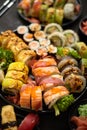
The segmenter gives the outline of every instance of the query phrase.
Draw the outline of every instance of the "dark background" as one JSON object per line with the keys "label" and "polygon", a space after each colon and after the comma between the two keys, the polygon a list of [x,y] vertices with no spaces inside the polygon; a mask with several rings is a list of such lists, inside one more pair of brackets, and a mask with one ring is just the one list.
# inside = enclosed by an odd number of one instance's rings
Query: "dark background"
{"label": "dark background", "polygon": [[[71,129],[69,127],[68,115],[69,113],[70,107],[69,110],[68,110],[60,115],[61,116],[55,117],[54,113],[45,113],[39,114],[40,118],[40,126],[41,130],[67,130]],[[22,19],[20,17],[17,12],[17,6],[18,0],[4,15],[0,17],[0,32],[4,31],[9,29],[14,30],[18,27],[17,26],[25,24],[26,25],[28,25],[28,23],[27,23]],[[71,29],[70,28],[74,30],[79,34],[81,41],[84,41],[86,44],[87,39],[82,36],[83,35],[79,33],[79,23],[82,17],[83,19],[84,15],[85,17],[87,13],[87,0],[81,0],[82,6],[82,12],[80,17],[72,24],[66,27],[67,29]],[[85,98],[87,98],[87,92],[83,93],[85,94],[78,100],[81,100]],[[16,112],[22,114],[22,115],[26,115],[28,113],[26,112],[21,112],[20,110],[16,110]],[[4,102],[1,98],[0,100],[0,106],[6,104],[6,102]],[[0,0],[0,7],[1,5],[6,0]]]}

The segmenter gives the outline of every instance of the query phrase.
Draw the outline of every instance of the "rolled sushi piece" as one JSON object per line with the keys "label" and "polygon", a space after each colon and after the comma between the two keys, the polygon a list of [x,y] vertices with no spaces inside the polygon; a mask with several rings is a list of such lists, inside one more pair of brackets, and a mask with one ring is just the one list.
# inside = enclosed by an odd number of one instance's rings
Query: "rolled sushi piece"
{"label": "rolled sushi piece", "polygon": [[44,31],[46,34],[46,35],[50,35],[51,33],[58,32],[63,32],[63,29],[59,24],[55,23],[49,23],[49,24],[45,26]]}
{"label": "rolled sushi piece", "polygon": [[68,0],[55,0],[54,5],[55,8],[61,8],[62,9],[67,1]]}
{"label": "rolled sushi piece", "polygon": [[51,45],[47,46],[48,53],[52,54],[56,54],[57,52],[57,47],[53,46],[55,45],[49,44]]}
{"label": "rolled sushi piece", "polygon": [[45,38],[43,38],[39,40],[40,45],[46,47],[50,45],[50,40]]}
{"label": "rolled sushi piece", "polygon": [[64,80],[67,87],[70,91],[70,92],[75,93],[79,93],[83,91],[86,86],[86,78],[85,77],[81,75],[77,75],[72,73],[73,74],[68,75],[65,79],[66,80]]}
{"label": "rolled sushi piece", "polygon": [[40,9],[39,16],[39,20],[43,23],[47,22],[46,21],[46,17],[48,8],[48,5],[46,4],[42,4]]}
{"label": "rolled sushi piece", "polygon": [[87,58],[87,45],[83,42],[79,42],[75,43],[75,47],[74,45],[75,48],[81,56],[83,58]]}
{"label": "rolled sushi piece", "polygon": [[65,58],[64,56],[58,64],[58,68],[60,71],[64,69],[67,65],[78,66],[78,64],[77,60],[72,57],[68,56],[65,56]]}
{"label": "rolled sushi piece", "polygon": [[34,36],[36,40],[39,40],[46,37],[46,33],[45,35],[44,31],[38,31],[34,33]]}
{"label": "rolled sushi piece", "polygon": [[77,74],[81,75],[82,73],[80,69],[76,66],[69,65],[63,69],[61,73],[63,76],[63,78],[67,78],[65,77],[71,74],[71,73],[76,74]]}
{"label": "rolled sushi piece", "polygon": [[87,59],[86,58],[82,58],[81,61],[81,70],[83,75],[87,78]]}
{"label": "rolled sushi piece", "polygon": [[48,52],[46,47],[44,46],[45,47],[41,46],[36,50],[37,55],[40,56],[47,56],[48,55],[47,51]]}
{"label": "rolled sushi piece", "polygon": [[19,130],[17,128],[17,124],[16,115],[14,109],[15,108],[11,105],[6,105],[2,107],[1,112],[1,123],[3,130]]}
{"label": "rolled sushi piece", "polygon": [[55,22],[61,25],[62,25],[64,16],[64,12],[63,9],[56,9],[55,12]]}
{"label": "rolled sushi piece", "polygon": [[79,41],[79,37],[77,33],[74,31],[70,29],[68,29],[64,31],[63,34],[66,38],[67,40],[67,44],[66,45],[70,47],[73,47],[75,43]]}
{"label": "rolled sushi piece", "polygon": [[75,7],[73,3],[67,3],[65,4],[63,10],[64,8],[64,18],[71,20],[73,20],[75,15]]}
{"label": "rolled sushi piece", "polygon": [[66,37],[60,32],[55,32],[51,34],[48,36],[48,39],[52,42],[50,43],[57,47],[64,46],[62,47],[66,46]]}
{"label": "rolled sushi piece", "polygon": [[24,25],[21,25],[17,27],[17,33],[22,35],[28,32],[28,27]]}
{"label": "rolled sushi piece", "polygon": [[25,42],[29,42],[33,40],[34,38],[32,33],[25,33],[23,36],[23,38]]}
{"label": "rolled sushi piece", "polygon": [[33,50],[37,50],[40,46],[40,43],[38,41],[34,40],[32,41],[28,44],[29,48],[29,49]]}
{"label": "rolled sushi piece", "polygon": [[30,31],[35,32],[41,30],[41,25],[38,23],[31,23],[29,26]]}
{"label": "rolled sushi piece", "polygon": [[55,11],[56,9],[52,7],[49,7],[47,11],[46,19],[46,23],[54,23],[55,21]]}

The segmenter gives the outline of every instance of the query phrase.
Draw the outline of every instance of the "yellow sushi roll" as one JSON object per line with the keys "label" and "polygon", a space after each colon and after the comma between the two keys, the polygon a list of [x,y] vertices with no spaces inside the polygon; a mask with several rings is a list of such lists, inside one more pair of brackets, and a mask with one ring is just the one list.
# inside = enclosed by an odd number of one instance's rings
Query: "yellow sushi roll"
{"label": "yellow sushi roll", "polygon": [[3,82],[2,83],[2,90],[5,91],[6,90],[14,93],[19,91],[24,83],[22,81],[10,78],[4,78]]}
{"label": "yellow sushi roll", "polygon": [[5,77],[8,78],[14,78],[12,79],[23,81],[21,82],[26,83],[28,79],[28,75],[26,73],[18,71],[12,70],[10,71],[8,71]]}
{"label": "yellow sushi roll", "polygon": [[21,62],[14,62],[10,64],[8,68],[8,71],[13,70],[19,71],[23,72],[27,74],[29,73],[29,69],[26,65],[25,63]]}

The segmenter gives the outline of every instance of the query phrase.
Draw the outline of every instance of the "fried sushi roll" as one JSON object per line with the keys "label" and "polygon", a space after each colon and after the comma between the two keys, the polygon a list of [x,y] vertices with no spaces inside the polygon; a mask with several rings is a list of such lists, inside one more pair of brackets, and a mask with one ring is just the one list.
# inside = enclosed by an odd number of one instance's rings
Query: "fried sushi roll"
{"label": "fried sushi roll", "polygon": [[68,89],[64,86],[58,86],[54,87],[45,92],[44,92],[43,96],[45,104],[48,105],[49,109],[50,108],[54,105],[52,104],[55,104],[55,102],[64,96],[68,95],[69,93]]}
{"label": "fried sushi roll", "polygon": [[27,74],[29,73],[29,69],[26,65],[25,63],[21,62],[14,62],[10,64],[8,68],[8,71],[12,71],[13,70],[23,72]]}
{"label": "fried sushi roll", "polygon": [[58,64],[58,68],[60,71],[64,69],[67,65],[78,66],[78,62],[77,62],[75,58],[74,60],[74,58],[69,56],[65,56],[65,58],[64,56]]}
{"label": "fried sushi roll", "polygon": [[3,106],[1,112],[1,122],[3,130],[17,130],[17,125],[16,114],[15,114],[13,106],[9,105],[5,105],[7,106]]}
{"label": "fried sushi roll", "polygon": [[85,77],[81,75],[77,75],[72,73],[73,74],[68,75],[65,79],[66,80],[64,80],[67,87],[69,88],[70,92],[77,93],[79,93],[83,91],[83,90],[86,86],[86,78]]}
{"label": "fried sushi roll", "polygon": [[12,92],[14,94],[18,94],[21,88],[24,83],[22,81],[10,78],[4,78],[3,82],[2,83],[2,91],[8,91],[6,92],[11,93]]}
{"label": "fried sushi roll", "polygon": [[37,57],[36,56],[36,53],[32,50],[22,50],[16,57],[16,61],[18,61],[23,62],[27,64],[27,62],[33,58]]}
{"label": "fried sushi roll", "polygon": [[63,75],[63,79],[64,78],[72,73],[74,74],[78,74],[81,75],[82,73],[80,69],[76,66],[74,66],[70,65],[66,67],[62,70],[61,74]]}

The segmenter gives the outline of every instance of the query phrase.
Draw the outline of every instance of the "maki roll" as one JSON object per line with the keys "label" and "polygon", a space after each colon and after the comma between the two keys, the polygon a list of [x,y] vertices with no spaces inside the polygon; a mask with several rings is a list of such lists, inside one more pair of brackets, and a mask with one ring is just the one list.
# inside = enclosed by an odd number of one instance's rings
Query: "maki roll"
{"label": "maki roll", "polygon": [[63,79],[64,78],[72,73],[74,74],[78,74],[81,75],[82,74],[80,69],[76,66],[74,66],[70,65],[66,67],[62,70],[61,74],[63,75]]}
{"label": "maki roll", "polygon": [[77,33],[75,31],[68,29],[69,30],[65,30],[63,33],[67,40],[67,44],[65,45],[72,47],[76,44],[75,43],[79,41],[79,37]]}
{"label": "maki roll", "polygon": [[46,37],[46,33],[45,35],[44,31],[36,31],[34,34],[35,39],[38,40]]}
{"label": "maki roll", "polygon": [[55,32],[51,34],[48,36],[48,38],[54,46],[58,47],[63,46],[63,47],[66,46],[66,38],[62,33],[58,32]]}
{"label": "maki roll", "polygon": [[31,33],[25,33],[23,36],[23,38],[25,42],[29,42],[33,40],[34,38],[33,39],[33,34]]}
{"label": "maki roll", "polygon": [[1,122],[3,130],[19,130],[17,128],[17,124],[16,115],[14,111],[14,109],[12,105],[6,105],[2,107],[1,114]]}
{"label": "maki roll", "polygon": [[48,5],[44,4],[42,4],[40,9],[39,16],[39,20],[43,23],[47,22],[46,21],[46,17],[48,8]]}
{"label": "maki roll", "polygon": [[28,32],[28,27],[24,25],[21,25],[17,27],[17,33],[22,35]]}
{"label": "maki roll", "polygon": [[75,46],[75,48],[81,56],[83,58],[87,58],[87,45],[83,42],[76,42],[74,48]]}
{"label": "maki roll", "polygon": [[55,12],[56,9],[52,7],[49,7],[47,11],[46,20],[47,23],[54,23],[55,21],[55,14],[54,16]]}
{"label": "maki roll", "polygon": [[28,44],[29,48],[29,49],[33,50],[37,50],[40,46],[40,43],[38,41],[34,40],[32,41]]}
{"label": "maki roll", "polygon": [[64,80],[66,85],[70,91],[71,92],[75,93],[79,93],[83,91],[83,90],[86,86],[86,78],[85,77],[81,75],[77,75],[72,73],[73,74],[68,75],[65,79],[66,80]]}
{"label": "maki roll", "polygon": [[44,29],[44,32],[48,35],[52,34],[50,33],[59,32],[63,32],[63,29],[59,24],[55,23],[51,23],[47,25],[46,25]]}
{"label": "maki roll", "polygon": [[30,32],[31,31],[33,32],[40,31],[41,27],[42,26],[38,23],[33,23],[29,25]]}
{"label": "maki roll", "polygon": [[64,6],[64,18],[68,19],[69,20],[73,20],[75,15],[75,7],[73,3],[66,3]]}
{"label": "maki roll", "polygon": [[78,66],[78,62],[76,61],[77,60],[69,56],[66,56],[62,58],[60,62],[59,60],[58,67],[58,68],[60,71],[64,69],[67,65]]}
{"label": "maki roll", "polygon": [[40,39],[39,41],[41,46],[42,46],[46,47],[50,45],[50,40],[45,38],[44,39]]}
{"label": "maki roll", "polygon": [[61,25],[62,25],[64,16],[64,12],[63,9],[56,9],[55,12],[55,22]]}

